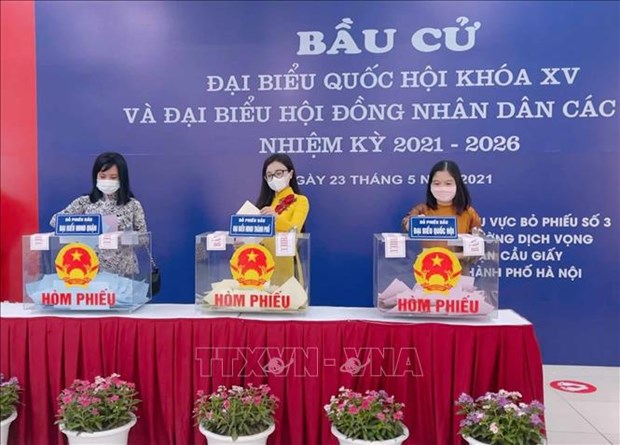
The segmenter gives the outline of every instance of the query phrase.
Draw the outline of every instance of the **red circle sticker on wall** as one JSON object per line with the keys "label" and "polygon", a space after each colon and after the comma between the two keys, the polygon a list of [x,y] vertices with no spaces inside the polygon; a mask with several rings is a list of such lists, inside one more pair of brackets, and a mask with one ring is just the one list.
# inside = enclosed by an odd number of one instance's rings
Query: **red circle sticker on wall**
{"label": "red circle sticker on wall", "polygon": [[592,393],[598,390],[594,385],[584,382],[569,380],[558,380],[550,383],[550,386],[558,390],[571,393],[579,393],[581,394]]}

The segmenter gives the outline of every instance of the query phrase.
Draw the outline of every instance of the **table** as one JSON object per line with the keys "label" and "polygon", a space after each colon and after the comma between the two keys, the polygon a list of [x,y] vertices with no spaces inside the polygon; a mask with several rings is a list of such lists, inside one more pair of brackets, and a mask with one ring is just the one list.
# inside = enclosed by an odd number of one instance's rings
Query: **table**
{"label": "table", "polygon": [[281,401],[276,417],[277,427],[269,445],[337,444],[322,408],[342,385],[357,390],[384,389],[406,405],[404,421],[412,433],[406,444],[425,445],[448,445],[460,443],[457,433],[459,420],[453,402],[463,392],[478,395],[501,388],[520,391],[526,401],[543,398],[542,361],[533,326],[525,319],[511,310],[499,310],[497,319],[448,321],[400,319],[386,319],[372,308],[311,307],[304,315],[264,314],[199,314],[192,305],[148,305],[133,314],[69,313],[58,314],[27,312],[20,304],[2,303],[0,307],[0,370],[6,377],[17,376],[24,388],[18,419],[12,424],[9,444],[48,445],[64,443],[54,423],[57,395],[76,378],[92,378],[117,372],[124,379],[135,382],[142,401],[138,413],[139,421],[130,434],[129,444],[185,445],[205,443],[191,416],[196,390],[211,391],[219,385],[268,383]]}

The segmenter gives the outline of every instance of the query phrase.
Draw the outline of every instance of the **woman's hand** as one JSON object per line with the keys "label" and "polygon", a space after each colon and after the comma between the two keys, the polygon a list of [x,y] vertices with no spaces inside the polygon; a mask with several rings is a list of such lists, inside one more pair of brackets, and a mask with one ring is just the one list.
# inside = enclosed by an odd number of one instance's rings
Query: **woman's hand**
{"label": "woman's hand", "polygon": [[425,217],[426,215],[422,213],[422,214],[408,216],[405,221],[404,226],[406,232],[409,232],[409,228],[410,220],[411,216],[416,216]]}
{"label": "woman's hand", "polygon": [[277,215],[273,207],[269,207],[267,206],[260,209],[260,214],[262,215],[266,215],[277,216]]}

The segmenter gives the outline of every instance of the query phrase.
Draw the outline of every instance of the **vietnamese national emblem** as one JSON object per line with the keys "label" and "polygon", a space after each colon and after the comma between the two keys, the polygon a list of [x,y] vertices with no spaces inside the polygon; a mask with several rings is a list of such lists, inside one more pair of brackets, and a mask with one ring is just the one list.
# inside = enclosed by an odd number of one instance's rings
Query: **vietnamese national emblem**
{"label": "vietnamese national emblem", "polygon": [[79,286],[86,287],[96,276],[99,270],[99,261],[95,252],[90,246],[80,243],[69,243],[60,250],[55,259],[55,265],[58,277],[68,286]]}
{"label": "vietnamese national emblem", "polygon": [[426,293],[434,292],[447,294],[458,282],[461,276],[461,265],[458,259],[454,253],[446,248],[438,247],[425,249],[417,258],[413,266],[414,275],[416,282],[420,284]]}
{"label": "vietnamese national emblem", "polygon": [[271,253],[264,247],[258,244],[248,244],[242,246],[235,251],[230,261],[230,265],[233,278],[240,283],[241,287],[262,287],[270,280],[274,270],[275,264]]}

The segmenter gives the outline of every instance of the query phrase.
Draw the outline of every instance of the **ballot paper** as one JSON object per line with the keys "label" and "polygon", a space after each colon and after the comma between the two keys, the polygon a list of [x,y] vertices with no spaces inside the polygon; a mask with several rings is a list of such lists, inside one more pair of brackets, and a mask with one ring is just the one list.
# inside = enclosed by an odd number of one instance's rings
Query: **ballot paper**
{"label": "ballot paper", "polygon": [[246,200],[244,204],[241,207],[236,213],[238,215],[256,215],[260,214],[260,209],[259,209],[253,204],[249,201]]}
{"label": "ballot paper", "polygon": [[[235,213],[238,215],[260,215],[260,210],[256,206],[249,201],[246,200],[239,210]],[[233,241],[244,244],[259,244],[263,239],[259,237],[236,237]]]}

